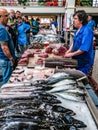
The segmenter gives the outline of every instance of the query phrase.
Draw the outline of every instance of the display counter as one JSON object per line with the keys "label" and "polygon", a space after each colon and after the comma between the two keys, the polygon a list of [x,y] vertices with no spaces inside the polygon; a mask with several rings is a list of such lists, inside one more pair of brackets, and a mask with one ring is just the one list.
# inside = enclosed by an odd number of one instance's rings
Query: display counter
{"label": "display counter", "polygon": [[[14,128],[14,130],[19,130],[19,128],[28,130],[32,129],[37,130],[43,130],[41,129],[50,130],[66,130],[74,130],[78,129],[85,130],[97,130],[97,123],[98,119],[96,120],[95,120],[93,115],[98,115],[98,111],[97,109],[93,107],[94,111],[96,111],[96,112],[92,114],[90,107],[92,103],[91,99],[88,100],[89,95],[87,91],[85,86],[88,84],[88,80],[86,76],[81,72],[75,69],[77,62],[70,59],[66,60],[63,56],[51,54],[48,54],[48,57],[41,58],[39,59],[40,54],[45,54],[46,47],[42,49],[30,49],[25,51],[19,63],[8,82],[0,88],[0,101],[1,105],[0,110],[2,113],[0,117],[0,126],[2,129],[10,129]],[[51,65],[55,65],[52,68],[51,66],[47,67],[46,66],[46,60],[49,66],[49,64],[52,60]],[[97,118],[98,118],[97,116],[94,116]],[[43,60],[40,59],[42,58]],[[58,65],[57,63],[58,60]]]}

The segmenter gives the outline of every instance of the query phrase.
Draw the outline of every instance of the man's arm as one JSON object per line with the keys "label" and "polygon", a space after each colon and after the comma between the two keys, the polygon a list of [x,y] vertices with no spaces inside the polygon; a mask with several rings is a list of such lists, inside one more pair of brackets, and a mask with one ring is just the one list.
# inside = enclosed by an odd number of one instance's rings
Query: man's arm
{"label": "man's arm", "polygon": [[4,53],[8,58],[11,62],[12,65],[14,65],[14,61],[15,62],[12,56],[8,47],[8,46],[7,42],[0,42],[1,47]]}

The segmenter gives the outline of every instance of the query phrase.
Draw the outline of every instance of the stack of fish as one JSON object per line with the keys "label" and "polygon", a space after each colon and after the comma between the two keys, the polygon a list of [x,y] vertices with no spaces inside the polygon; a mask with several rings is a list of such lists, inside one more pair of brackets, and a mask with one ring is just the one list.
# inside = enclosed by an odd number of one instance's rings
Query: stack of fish
{"label": "stack of fish", "polygon": [[[41,80],[33,82],[31,85],[27,86],[28,90],[30,88],[32,88],[31,92],[29,95],[14,97],[16,96],[10,97],[12,98],[7,97],[4,99],[0,99],[0,130],[78,130],[79,128],[83,128],[87,127],[83,121],[78,120],[73,117],[75,114],[76,113],[72,110],[61,106],[61,101],[57,99],[57,96],[55,96],[52,94],[50,94],[50,92],[52,93],[54,92],[52,88],[53,87],[58,87],[57,84],[61,82],[62,79],[63,83],[62,86],[64,85],[65,87],[65,81],[63,80],[66,80],[66,85],[68,85],[67,89],[63,89],[60,91],[64,90],[68,92],[66,93],[72,93],[68,91],[73,85],[73,88],[76,88],[76,83],[74,80],[74,78],[65,73],[57,73],[55,74],[47,79],[48,80]],[[5,87],[1,88],[1,91],[5,89],[3,88]],[[24,88],[24,86],[22,90],[22,86],[21,89],[22,91]],[[59,91],[61,90],[57,90],[57,92]],[[17,86],[18,88],[20,87],[18,86]],[[75,89],[70,89],[73,90]],[[68,80],[69,78],[69,82]]]}
{"label": "stack of fish", "polygon": [[57,93],[55,94],[63,97],[69,100],[73,100],[77,101],[84,102],[85,93],[84,91],[84,87],[82,86],[77,85],[76,80],[75,81],[74,77],[72,77],[67,74],[63,72],[61,73],[62,72],[58,73],[57,73],[52,76],[48,78],[48,85],[53,88],[47,92],[52,93]]}

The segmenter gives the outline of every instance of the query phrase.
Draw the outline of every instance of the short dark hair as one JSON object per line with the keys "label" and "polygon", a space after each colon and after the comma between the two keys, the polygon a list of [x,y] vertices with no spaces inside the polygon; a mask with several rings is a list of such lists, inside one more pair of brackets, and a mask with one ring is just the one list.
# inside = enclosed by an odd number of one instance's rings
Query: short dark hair
{"label": "short dark hair", "polygon": [[90,14],[87,15],[92,17],[92,15]]}
{"label": "short dark hair", "polygon": [[36,21],[40,21],[40,19],[38,18],[36,18]]}
{"label": "short dark hair", "polygon": [[73,16],[73,18],[76,14],[81,22],[82,20],[82,24],[85,25],[88,23],[88,19],[87,21],[88,16],[84,10],[78,10],[80,11],[76,11]]}
{"label": "short dark hair", "polygon": [[17,10],[16,13],[19,12],[17,13],[21,13],[21,12]]}
{"label": "short dark hair", "polygon": [[94,17],[90,14],[87,15],[90,16],[91,18]]}

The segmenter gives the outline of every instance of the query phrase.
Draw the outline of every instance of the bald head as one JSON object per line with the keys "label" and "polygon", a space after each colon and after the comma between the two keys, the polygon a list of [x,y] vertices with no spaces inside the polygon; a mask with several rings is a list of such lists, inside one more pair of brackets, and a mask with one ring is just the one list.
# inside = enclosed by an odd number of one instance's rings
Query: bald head
{"label": "bald head", "polygon": [[8,14],[7,10],[4,8],[0,8],[0,15],[4,15],[2,14],[7,13]]}
{"label": "bald head", "polygon": [[6,25],[8,21],[8,11],[4,8],[0,8],[0,24]]}

